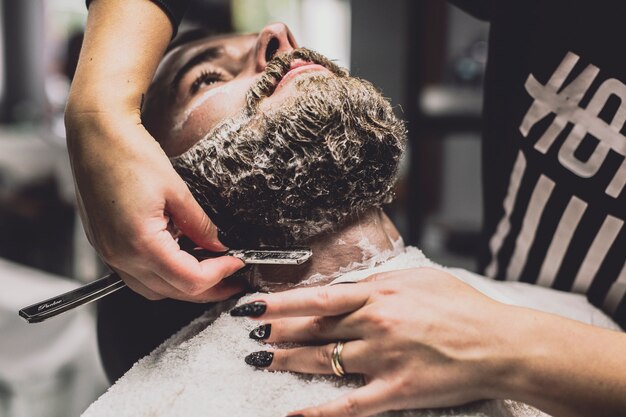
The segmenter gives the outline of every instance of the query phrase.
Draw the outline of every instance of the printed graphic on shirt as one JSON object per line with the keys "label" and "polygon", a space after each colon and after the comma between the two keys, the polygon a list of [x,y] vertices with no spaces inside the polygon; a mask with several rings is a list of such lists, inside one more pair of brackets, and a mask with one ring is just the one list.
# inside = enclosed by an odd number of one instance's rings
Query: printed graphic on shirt
{"label": "printed graphic on shirt", "polygon": [[[580,183],[595,178],[602,182],[601,199],[607,199],[605,207],[623,200],[626,184],[626,137],[621,133],[626,122],[626,84],[612,77],[603,81],[595,91],[590,90],[600,72],[599,68],[589,63],[579,74],[573,72],[580,59],[578,55],[568,52],[547,82],[543,84],[530,74],[525,84],[526,91],[533,100],[519,127],[522,136],[533,145],[531,151],[541,153],[545,165],[557,163],[570,173],[571,180]],[[504,204],[504,215],[489,243],[492,259],[486,270],[486,275],[502,277],[508,280],[520,280],[542,223],[551,204],[556,204],[559,178],[551,178],[541,167],[541,157],[531,170],[539,175],[529,175],[530,166],[529,157],[521,148],[513,168]],[[616,252],[615,243],[626,234],[624,223],[626,208],[605,212],[591,231],[589,225],[583,224],[592,204],[597,204],[596,199],[585,201],[585,196],[572,193],[564,204],[564,210],[554,219],[556,223],[552,236],[541,235],[541,239],[551,239],[537,276],[525,280],[552,287],[573,244],[586,249],[570,287],[575,292],[588,293],[608,254]],[[615,268],[614,276],[601,278],[611,283],[602,292],[603,306],[607,312],[614,313],[626,295],[626,248],[620,252],[621,268]],[[508,237],[515,240],[507,265],[500,265],[498,255]],[[518,228],[513,232],[512,213],[525,204]],[[611,152],[621,157],[621,165],[606,165]],[[620,101],[613,114],[606,116],[606,110],[609,100]],[[534,128],[551,115],[555,116],[545,130]],[[595,147],[591,148],[583,143],[588,135],[595,139]],[[520,196],[520,191],[531,181],[530,194]],[[591,93],[591,98],[586,106],[581,106],[581,101]],[[570,129],[564,140],[557,140],[567,132],[568,125]],[[583,228],[589,233],[576,233]]]}

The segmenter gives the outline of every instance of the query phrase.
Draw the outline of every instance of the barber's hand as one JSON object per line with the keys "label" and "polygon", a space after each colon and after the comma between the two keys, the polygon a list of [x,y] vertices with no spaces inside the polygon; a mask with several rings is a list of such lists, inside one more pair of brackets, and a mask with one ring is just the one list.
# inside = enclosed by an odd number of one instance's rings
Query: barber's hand
{"label": "barber's hand", "polygon": [[218,241],[216,228],[192,196],[185,184],[172,167],[167,157],[156,142],[140,124],[125,119],[123,115],[82,115],[75,116],[68,126],[70,151],[81,215],[89,240],[107,264],[116,270],[129,287],[149,299],[172,298],[182,300],[202,302],[222,300],[244,289],[242,282],[219,282],[242,267],[243,262],[233,257],[224,256],[200,262],[180,248],[170,232],[171,222],[195,243],[210,250],[220,251],[226,248]]}
{"label": "barber's hand", "polygon": [[172,35],[172,26],[167,16],[155,2],[140,0],[94,0],[90,3],[85,35],[75,76],[73,80],[65,115],[68,148],[72,165],[81,215],[89,239],[105,262],[117,271],[130,288],[150,299],[170,298],[202,302],[225,299],[243,289],[243,283],[220,282],[244,265],[241,261],[232,257],[222,257],[198,262],[194,257],[180,249],[170,232],[170,222],[197,244],[207,249],[222,250],[223,246],[218,241],[215,228],[172,167],[163,151],[142,125],[140,116],[142,100]]}
{"label": "barber's hand", "polygon": [[[261,300],[267,310],[257,318],[270,325],[268,343],[295,342],[313,346],[273,350],[273,359],[267,369],[319,374],[332,374],[331,361],[333,347],[339,339],[345,342],[341,357],[346,373],[363,374],[366,385],[332,402],[289,414],[295,416],[367,416],[389,410],[452,406],[490,397],[494,392],[490,389],[502,367],[499,359],[506,355],[500,342],[507,331],[496,320],[504,319],[506,307],[488,298],[444,271],[428,268],[419,268],[375,275],[360,283],[301,289],[266,295]],[[267,336],[268,330],[257,332],[255,338]],[[256,311],[263,310],[262,303]]]}

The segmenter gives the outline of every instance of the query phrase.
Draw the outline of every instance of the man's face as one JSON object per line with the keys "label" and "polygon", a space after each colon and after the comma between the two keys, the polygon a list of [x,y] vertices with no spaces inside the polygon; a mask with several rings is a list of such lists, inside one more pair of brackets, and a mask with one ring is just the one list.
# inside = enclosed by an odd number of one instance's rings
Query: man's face
{"label": "man's face", "polygon": [[[179,155],[188,149],[226,117],[232,116],[244,108],[248,91],[259,80],[272,57],[293,51],[298,46],[293,36],[285,25],[277,23],[266,27],[258,34],[206,37],[189,42],[173,49],[163,59],[146,98],[143,114],[144,122],[169,156]],[[332,74],[328,68],[308,62],[299,61],[293,63],[294,68],[280,81],[271,95],[261,101],[259,111],[269,111],[279,108],[288,98],[296,95],[293,81],[305,73]]]}
{"label": "man's face", "polygon": [[216,224],[242,245],[264,244],[283,245],[296,244],[338,226],[347,219],[390,200],[398,163],[404,147],[405,131],[403,123],[396,118],[388,101],[368,82],[352,77],[324,56],[297,46],[285,25],[277,24],[266,27],[259,35],[232,36],[199,40],[175,49],[164,59],[146,99],[143,116],[145,125],[162,146],[198,201]]}

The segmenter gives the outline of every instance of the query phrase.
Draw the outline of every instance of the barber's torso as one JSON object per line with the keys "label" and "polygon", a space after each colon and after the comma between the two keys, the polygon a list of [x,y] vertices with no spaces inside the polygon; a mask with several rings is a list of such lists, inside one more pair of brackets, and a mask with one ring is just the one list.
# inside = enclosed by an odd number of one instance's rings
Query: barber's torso
{"label": "barber's torso", "polygon": [[486,80],[484,117],[483,170],[485,217],[485,242],[481,263],[484,274],[503,280],[518,280],[563,290],[587,294],[589,300],[609,314],[625,328],[626,322],[626,62],[621,44],[626,34],[626,2],[604,0],[596,1],[537,0],[482,1],[456,0],[459,5],[491,22],[489,59]]}

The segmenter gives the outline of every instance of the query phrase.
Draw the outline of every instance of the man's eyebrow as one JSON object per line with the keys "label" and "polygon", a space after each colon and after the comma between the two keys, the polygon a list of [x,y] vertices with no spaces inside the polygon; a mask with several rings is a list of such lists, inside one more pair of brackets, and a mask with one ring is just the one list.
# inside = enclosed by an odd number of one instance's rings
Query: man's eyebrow
{"label": "man's eyebrow", "polygon": [[209,62],[218,57],[222,51],[223,48],[220,46],[214,46],[205,49],[196,54],[183,65],[176,73],[171,83],[171,88],[173,93],[177,91],[181,80],[192,68],[201,63],[205,62]]}

